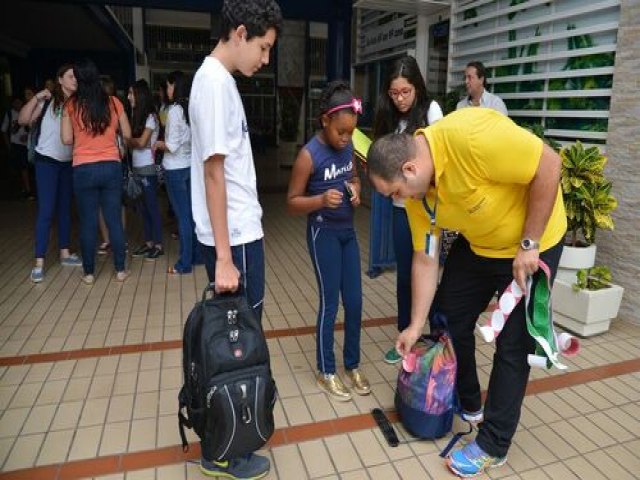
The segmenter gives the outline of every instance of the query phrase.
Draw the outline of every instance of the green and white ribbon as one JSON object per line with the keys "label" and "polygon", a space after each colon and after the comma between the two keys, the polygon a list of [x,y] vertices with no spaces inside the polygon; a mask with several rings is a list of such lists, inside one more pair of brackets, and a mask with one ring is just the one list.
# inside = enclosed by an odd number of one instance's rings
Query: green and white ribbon
{"label": "green and white ribbon", "polygon": [[522,298],[525,297],[525,310],[527,330],[536,343],[535,353],[528,356],[529,366],[550,368],[554,366],[559,369],[564,370],[568,367],[559,361],[559,355],[570,356],[576,355],[580,349],[579,339],[565,332],[556,335],[552,321],[550,269],[543,261],[539,260],[540,271],[544,278],[541,278],[532,293],[532,276],[527,277],[526,291],[524,295],[514,279],[501,296],[487,324],[483,326],[477,325],[485,341],[490,342],[496,339],[510,315]]}

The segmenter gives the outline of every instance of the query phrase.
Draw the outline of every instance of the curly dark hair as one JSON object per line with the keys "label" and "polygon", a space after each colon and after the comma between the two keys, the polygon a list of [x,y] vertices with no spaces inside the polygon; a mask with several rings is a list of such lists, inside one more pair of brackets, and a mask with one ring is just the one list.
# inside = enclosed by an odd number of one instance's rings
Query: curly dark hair
{"label": "curly dark hair", "polygon": [[[406,132],[412,133],[417,129],[427,126],[427,114],[431,101],[427,92],[425,82],[415,57],[407,55],[396,60],[390,73],[384,84],[377,103],[373,129],[374,139],[395,131],[401,118],[406,118],[407,122]],[[389,96],[388,91],[393,80],[404,77],[415,89],[416,95],[414,103],[410,110],[404,115],[400,113]]]}
{"label": "curly dark hair", "polygon": [[354,95],[350,88],[349,83],[343,80],[334,80],[328,84],[322,92],[319,99],[319,109],[320,115],[322,115],[329,110],[339,105],[348,104],[352,101]]}
{"label": "curly dark hair", "polygon": [[265,35],[270,28],[274,28],[278,35],[280,32],[283,20],[281,10],[278,4],[273,0],[224,0],[222,11],[220,17],[220,27],[219,36],[221,41],[229,41],[231,30],[238,28],[241,24],[247,28],[247,40],[251,40],[254,37],[261,37]]}

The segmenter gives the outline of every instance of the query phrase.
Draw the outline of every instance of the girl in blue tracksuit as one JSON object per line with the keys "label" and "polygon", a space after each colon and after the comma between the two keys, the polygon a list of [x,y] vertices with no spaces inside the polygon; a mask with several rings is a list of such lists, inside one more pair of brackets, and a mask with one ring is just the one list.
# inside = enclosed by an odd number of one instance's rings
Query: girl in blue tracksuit
{"label": "girl in blue tracksuit", "polygon": [[360,395],[370,394],[370,385],[360,368],[360,335],[362,311],[362,292],[359,248],[353,223],[354,208],[360,204],[360,183],[356,172],[351,137],[357,123],[357,115],[362,112],[361,102],[352,93],[348,84],[343,81],[334,81],[327,86],[320,99],[320,123],[322,128],[299,152],[294,165],[289,186],[287,199],[289,212],[293,214],[307,214],[307,242],[318,285],[319,299],[316,342],[317,354],[317,383],[320,389],[337,401],[347,401],[351,399],[351,391],[337,373],[333,349],[334,339],[334,326],[338,308],[339,295],[341,295],[345,314],[345,333],[343,354],[346,377],[351,388]]}

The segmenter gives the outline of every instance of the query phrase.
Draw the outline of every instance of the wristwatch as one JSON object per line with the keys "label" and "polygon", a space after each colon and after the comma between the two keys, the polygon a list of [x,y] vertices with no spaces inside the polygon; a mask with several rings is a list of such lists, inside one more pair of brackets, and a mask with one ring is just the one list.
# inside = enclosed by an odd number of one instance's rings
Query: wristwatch
{"label": "wristwatch", "polygon": [[525,238],[521,240],[520,245],[521,249],[525,251],[534,250],[540,249],[539,248],[539,242],[529,238]]}

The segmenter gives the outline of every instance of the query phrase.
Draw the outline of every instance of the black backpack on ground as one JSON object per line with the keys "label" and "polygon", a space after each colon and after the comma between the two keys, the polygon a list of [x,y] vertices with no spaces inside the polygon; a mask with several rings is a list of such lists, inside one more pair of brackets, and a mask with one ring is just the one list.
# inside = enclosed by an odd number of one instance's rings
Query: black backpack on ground
{"label": "black backpack on ground", "polygon": [[[267,343],[259,320],[242,293],[215,295],[212,285],[204,289],[202,300],[195,305],[188,318],[184,329],[183,356],[184,384],[179,394],[179,428],[184,451],[189,450],[184,428],[192,428],[201,439],[202,456],[210,462],[236,458],[258,450],[265,444],[274,432],[273,410],[277,393],[276,385],[271,373]],[[213,298],[206,298],[209,292],[213,294]]]}

